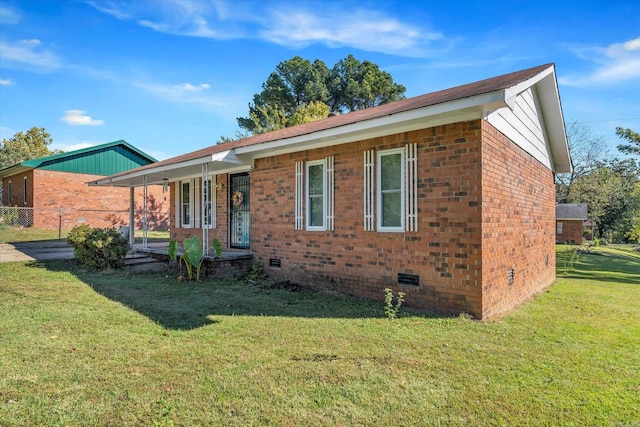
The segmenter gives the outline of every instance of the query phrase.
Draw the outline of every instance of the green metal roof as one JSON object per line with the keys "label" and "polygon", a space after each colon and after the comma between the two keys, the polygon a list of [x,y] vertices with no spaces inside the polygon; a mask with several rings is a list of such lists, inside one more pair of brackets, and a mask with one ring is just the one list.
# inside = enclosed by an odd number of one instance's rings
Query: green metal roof
{"label": "green metal roof", "polygon": [[57,171],[98,175],[112,175],[157,162],[156,159],[137,149],[125,141],[120,140],[100,145],[25,161],[8,169],[17,167]]}

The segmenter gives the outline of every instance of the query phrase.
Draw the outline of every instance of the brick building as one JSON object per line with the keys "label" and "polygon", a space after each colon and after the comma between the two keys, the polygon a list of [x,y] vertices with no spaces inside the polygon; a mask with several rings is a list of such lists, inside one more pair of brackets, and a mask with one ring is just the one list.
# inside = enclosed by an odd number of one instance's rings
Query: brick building
{"label": "brick building", "polygon": [[[116,227],[129,224],[130,194],[128,189],[112,187],[90,188],[87,183],[101,177],[129,170],[156,162],[153,158],[122,140],[82,149],[25,161],[7,168],[0,170],[0,178],[2,182],[2,205],[29,209],[28,221],[23,221],[20,225],[46,229],[56,229],[60,227],[66,231],[79,224],[87,224],[93,227]],[[168,229],[168,202],[164,200],[169,194],[162,194],[162,187],[155,185],[147,188],[148,209],[154,212],[149,228],[158,227]],[[144,198],[144,190],[141,186],[134,194],[137,229],[141,228],[142,213],[142,202]]]}
{"label": "brick building", "polygon": [[[588,206],[585,204],[556,204],[556,243],[565,244],[572,244],[581,245],[583,241],[584,231],[584,226],[587,219]],[[591,231],[590,236],[594,233]]]}
{"label": "brick building", "polygon": [[171,236],[179,240],[195,235],[203,236],[205,249],[215,236],[226,248],[250,251],[270,276],[309,286],[325,286],[361,297],[382,301],[385,287],[406,293],[406,305],[448,313],[468,312],[481,319],[500,316],[552,283],[555,278],[555,201],[554,174],[571,168],[554,66],[549,64],[494,78],[206,148],[94,182],[95,185],[138,187],[144,177],[147,183],[171,182]]}

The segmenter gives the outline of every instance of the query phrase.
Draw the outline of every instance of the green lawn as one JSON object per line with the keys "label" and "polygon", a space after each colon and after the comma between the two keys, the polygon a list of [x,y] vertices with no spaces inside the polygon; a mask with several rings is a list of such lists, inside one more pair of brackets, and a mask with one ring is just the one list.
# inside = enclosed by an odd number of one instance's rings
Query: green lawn
{"label": "green lawn", "polygon": [[71,261],[0,264],[0,426],[78,426],[82,425],[145,426],[195,425],[282,426],[383,426],[586,425],[639,426],[640,415],[640,253],[625,247],[594,248],[591,254],[578,254],[559,246],[557,284],[501,320],[481,323],[462,317],[443,318],[401,310],[401,318],[392,321],[384,317],[383,304],[318,293],[266,288],[240,281],[177,283],[173,274],[86,273]]}

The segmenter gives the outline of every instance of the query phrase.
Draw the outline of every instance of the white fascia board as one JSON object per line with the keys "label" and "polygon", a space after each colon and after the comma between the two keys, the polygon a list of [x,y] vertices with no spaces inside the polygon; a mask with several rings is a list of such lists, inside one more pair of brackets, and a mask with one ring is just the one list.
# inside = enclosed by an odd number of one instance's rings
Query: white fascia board
{"label": "white fascia board", "polygon": [[482,118],[486,112],[505,107],[504,91],[495,91],[489,93],[385,116],[299,136],[245,147],[236,148],[236,154],[250,154],[255,158],[265,157],[308,149],[329,146],[387,135],[395,133],[409,131],[462,121],[478,119]]}
{"label": "white fascia board", "polygon": [[515,99],[517,96],[531,87],[536,85],[537,83],[541,81],[554,72],[553,66],[550,66],[545,70],[537,74],[537,75],[506,89],[505,90],[505,99],[508,100]]}
{"label": "white fascia board", "polygon": [[141,178],[145,175],[150,178],[148,184],[153,184],[161,183],[164,177],[169,178],[171,182],[179,179],[188,178],[201,175],[198,171],[193,172],[193,168],[206,163],[216,163],[229,164],[229,170],[248,170],[253,164],[239,158],[230,150],[212,154],[212,155],[189,160],[182,162],[147,168],[140,170],[135,170],[129,173],[114,177],[109,177],[92,182],[88,185],[95,186],[137,186],[141,185]]}
{"label": "white fascia board", "polygon": [[23,166],[19,164],[18,164],[0,171],[0,179],[6,178],[15,175],[34,169],[35,168]]}
{"label": "white fascia board", "polygon": [[556,80],[554,73],[539,82],[536,86],[536,93],[542,108],[542,112],[550,147],[553,172],[558,173],[568,173],[572,171],[572,168],[561,103]]}

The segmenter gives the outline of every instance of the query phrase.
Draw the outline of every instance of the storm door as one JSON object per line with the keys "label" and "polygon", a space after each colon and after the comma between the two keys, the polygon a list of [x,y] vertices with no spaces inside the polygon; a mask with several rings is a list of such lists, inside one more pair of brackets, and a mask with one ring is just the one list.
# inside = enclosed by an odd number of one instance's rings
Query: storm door
{"label": "storm door", "polygon": [[230,248],[250,249],[250,197],[249,177],[248,173],[230,175],[230,206],[229,210],[230,214]]}

